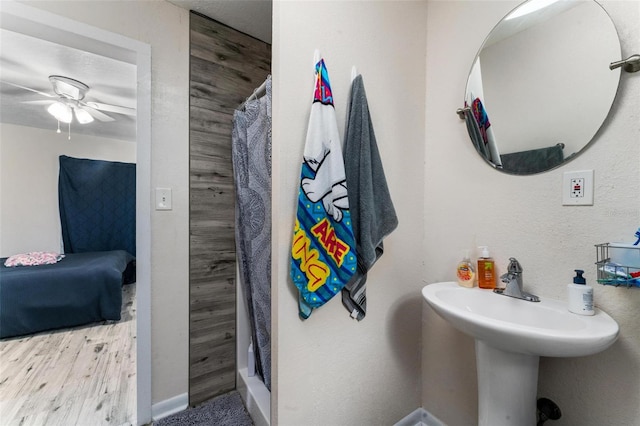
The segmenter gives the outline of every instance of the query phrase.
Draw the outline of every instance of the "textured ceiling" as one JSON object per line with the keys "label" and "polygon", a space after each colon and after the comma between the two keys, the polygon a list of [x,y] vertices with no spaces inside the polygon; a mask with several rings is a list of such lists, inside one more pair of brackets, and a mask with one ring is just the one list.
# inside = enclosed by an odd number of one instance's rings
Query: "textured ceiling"
{"label": "textured ceiling", "polygon": [[[54,99],[26,89],[14,87],[18,85],[51,95],[55,95],[48,79],[49,75],[62,75],[82,82],[90,87],[84,100],[132,108],[136,108],[136,69],[135,65],[53,42],[4,28],[0,32],[0,122],[53,130],[57,130],[57,120],[46,111],[48,105],[34,104],[25,102]],[[272,0],[170,0],[174,4],[184,9],[193,10],[266,42],[271,42]],[[105,112],[116,121],[106,122],[95,121],[82,125],[73,120],[70,132],[123,140],[136,141],[135,116]],[[67,125],[61,123],[62,130],[67,132]]]}
{"label": "textured ceiling", "polygon": [[195,11],[218,21],[222,23],[270,44],[272,37],[272,0],[168,0],[173,4],[186,9]]}

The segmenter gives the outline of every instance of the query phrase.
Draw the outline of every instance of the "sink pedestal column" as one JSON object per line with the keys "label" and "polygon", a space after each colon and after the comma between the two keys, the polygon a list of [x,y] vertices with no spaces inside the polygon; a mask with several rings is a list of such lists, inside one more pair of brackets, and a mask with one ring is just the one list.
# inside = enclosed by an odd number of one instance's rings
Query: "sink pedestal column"
{"label": "sink pedestal column", "polygon": [[509,352],[492,347],[483,341],[475,340],[478,383],[478,394],[479,426],[534,426],[536,422],[536,409],[539,357],[535,356]]}

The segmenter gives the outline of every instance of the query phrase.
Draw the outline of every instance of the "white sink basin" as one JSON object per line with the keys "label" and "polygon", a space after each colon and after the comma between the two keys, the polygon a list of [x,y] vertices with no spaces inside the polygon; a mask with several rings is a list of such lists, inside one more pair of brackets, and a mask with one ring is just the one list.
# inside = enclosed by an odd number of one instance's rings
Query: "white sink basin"
{"label": "white sink basin", "polygon": [[595,316],[583,316],[569,312],[566,303],[541,297],[539,302],[531,302],[496,294],[489,290],[464,288],[451,281],[426,285],[421,292],[429,305],[442,317],[459,330],[475,338],[478,381],[478,426],[534,426],[536,422],[536,408],[539,356],[558,357],[585,356],[601,352],[613,344],[617,338],[619,330],[618,324],[606,313],[596,308]]}
{"label": "white sink basin", "polygon": [[583,316],[568,312],[567,303],[542,297],[540,302],[531,302],[495,294],[491,291],[478,288],[467,289],[459,286],[454,282],[444,282],[428,285],[422,289],[422,294],[431,307],[442,317],[459,330],[496,348],[517,353],[551,357],[569,357],[591,355],[605,350],[616,341],[619,329],[617,322],[602,310],[596,309],[595,316]]}

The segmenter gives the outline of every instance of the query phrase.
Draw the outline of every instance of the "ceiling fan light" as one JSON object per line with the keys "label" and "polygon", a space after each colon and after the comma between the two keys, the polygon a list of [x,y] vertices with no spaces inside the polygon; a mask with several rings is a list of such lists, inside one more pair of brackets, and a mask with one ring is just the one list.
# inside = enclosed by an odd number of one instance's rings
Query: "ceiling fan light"
{"label": "ceiling fan light", "polygon": [[47,111],[52,115],[59,121],[66,123],[70,123],[73,117],[72,112],[70,107],[61,102],[56,102],[48,107]]}
{"label": "ceiling fan light", "polygon": [[79,123],[84,124],[90,123],[94,121],[94,118],[86,110],[79,108],[75,108],[75,114],[76,118]]}

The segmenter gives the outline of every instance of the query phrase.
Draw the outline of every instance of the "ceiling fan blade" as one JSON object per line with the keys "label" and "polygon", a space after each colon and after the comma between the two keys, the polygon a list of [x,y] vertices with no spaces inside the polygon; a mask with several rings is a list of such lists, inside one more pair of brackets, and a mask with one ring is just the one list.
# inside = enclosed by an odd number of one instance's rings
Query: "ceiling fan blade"
{"label": "ceiling fan blade", "polygon": [[20,102],[24,104],[39,105],[48,105],[57,102],[57,101],[53,99],[51,100],[46,100],[26,101],[22,101]]}
{"label": "ceiling fan blade", "polygon": [[100,103],[94,102],[87,102],[82,104],[85,105],[96,110],[111,112],[119,114],[134,116],[136,115],[136,111],[134,108],[130,108],[121,106]]}
{"label": "ceiling fan blade", "polygon": [[83,110],[87,112],[93,117],[98,120],[104,122],[108,122],[115,121],[115,119],[93,108],[82,105],[83,106],[77,106],[74,108],[78,108]]}
{"label": "ceiling fan blade", "polygon": [[5,81],[0,81],[3,84],[11,85],[12,86],[39,94],[39,95],[51,98],[59,98],[55,95],[49,94],[41,91],[24,86],[17,84]]}

